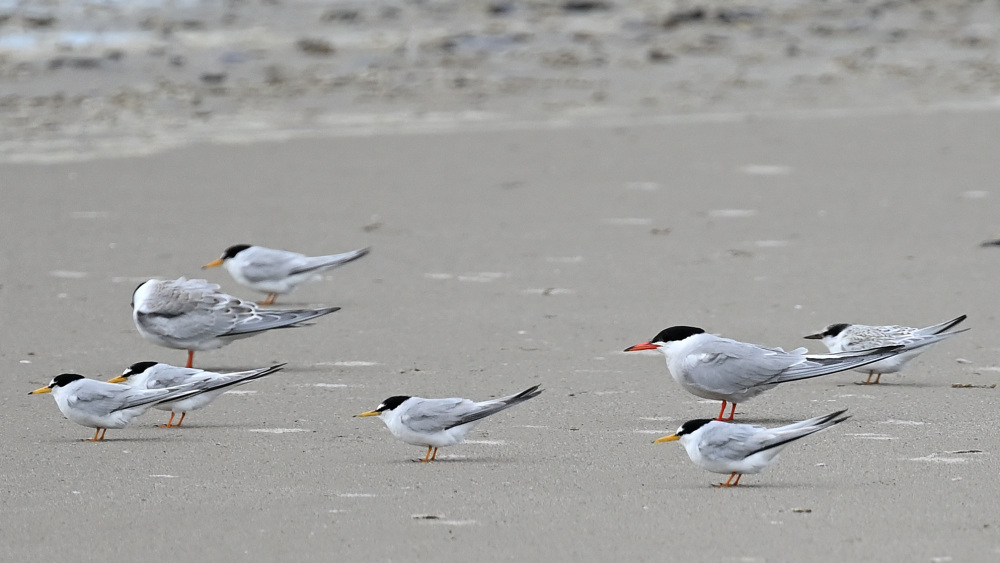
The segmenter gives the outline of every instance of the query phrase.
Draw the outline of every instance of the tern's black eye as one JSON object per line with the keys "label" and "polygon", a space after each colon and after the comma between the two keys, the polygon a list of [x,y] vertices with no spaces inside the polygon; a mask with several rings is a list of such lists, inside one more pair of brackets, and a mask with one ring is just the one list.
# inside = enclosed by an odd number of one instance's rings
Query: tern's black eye
{"label": "tern's black eye", "polygon": [[703,329],[695,327],[685,326],[674,326],[663,330],[650,341],[654,343],[663,342],[680,341],[691,336],[705,332]]}
{"label": "tern's black eye", "polygon": [[251,245],[241,244],[232,246],[226,249],[223,254],[221,259],[226,260],[234,257],[241,252],[251,247],[249,246]]}

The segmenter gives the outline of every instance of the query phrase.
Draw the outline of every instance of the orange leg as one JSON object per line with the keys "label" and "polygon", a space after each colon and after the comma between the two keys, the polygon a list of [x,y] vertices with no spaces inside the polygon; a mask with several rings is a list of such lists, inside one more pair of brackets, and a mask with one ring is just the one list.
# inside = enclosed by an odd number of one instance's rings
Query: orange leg
{"label": "orange leg", "polygon": [[420,460],[422,462],[429,462],[431,459],[432,446],[428,446],[427,452],[424,459]]}
{"label": "orange leg", "polygon": [[431,461],[435,460],[438,449],[436,446],[434,449],[433,447],[433,454],[431,458]]}
{"label": "orange leg", "polygon": [[163,425],[159,425],[158,428],[168,428],[172,427],[172,421],[175,415],[175,413],[171,412],[171,416],[170,419],[167,424]]}
{"label": "orange leg", "polygon": [[737,403],[731,403],[731,409],[729,417],[725,420],[730,421],[734,420],[735,410]]}
{"label": "orange leg", "polygon": [[882,375],[880,372],[878,375],[877,373],[876,380],[872,383],[875,384],[879,384],[881,375]]}
{"label": "orange leg", "polygon": [[727,405],[727,401],[722,401],[720,412],[716,420],[720,420],[720,421],[724,420],[723,417]]}
{"label": "orange leg", "polygon": [[188,354],[188,358],[186,367],[189,368],[193,368],[193,363],[194,351],[189,349]]}
{"label": "orange leg", "polygon": [[[88,440],[92,442],[103,441],[104,439],[104,433],[105,435],[107,429],[96,428],[94,437],[92,439]],[[98,437],[98,434],[100,434],[100,437]]]}
{"label": "orange leg", "polygon": [[277,297],[278,293],[268,293],[268,294],[264,301],[260,302],[259,305],[272,305],[275,301]]}
{"label": "orange leg", "polygon": [[186,416],[186,412],[182,412],[182,415],[176,427],[180,427],[183,421],[185,416]]}
{"label": "orange leg", "polygon": [[[722,487],[730,487],[737,486],[742,475],[737,473],[732,473],[725,483],[722,483],[712,486],[721,488]],[[734,482],[733,479],[735,476],[736,480]]]}
{"label": "orange leg", "polygon": [[724,421],[733,421],[735,413],[736,403],[728,403],[731,405],[731,409],[730,414],[728,418],[723,418],[726,409],[727,401],[722,401],[722,406],[720,412],[718,416],[715,420]]}

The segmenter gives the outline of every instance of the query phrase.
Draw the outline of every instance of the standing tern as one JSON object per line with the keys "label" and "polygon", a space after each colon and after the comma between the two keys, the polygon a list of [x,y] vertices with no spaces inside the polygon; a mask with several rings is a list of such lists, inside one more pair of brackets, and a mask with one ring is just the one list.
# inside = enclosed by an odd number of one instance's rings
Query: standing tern
{"label": "standing tern", "polygon": [[756,474],[762,472],[789,443],[847,420],[849,416],[839,418],[846,410],[772,429],[745,424],[730,423],[707,419],[698,419],[685,422],[674,434],[655,440],[656,443],[680,440],[693,463],[710,472],[730,475],[726,482],[712,486],[721,487],[737,486],[743,474]]}
{"label": "standing tern", "polygon": [[422,462],[435,461],[438,448],[459,444],[474,426],[482,419],[537,396],[542,392],[537,385],[517,394],[501,398],[479,402],[461,398],[430,399],[406,396],[394,396],[385,400],[374,410],[361,413],[354,417],[379,416],[393,435],[408,444],[427,447],[427,452]]}
{"label": "standing tern", "polygon": [[124,386],[86,378],[77,374],[64,373],[57,376],[46,386],[30,392],[29,394],[52,393],[59,409],[66,418],[80,425],[95,428],[95,435],[89,442],[103,441],[107,428],[121,429],[150,408],[163,401],[178,400],[201,393],[194,384],[153,390],[135,389]]}
{"label": "standing tern", "polygon": [[228,247],[220,258],[203,266],[202,269],[223,266],[238,283],[254,290],[267,293],[267,297],[260,305],[272,305],[279,294],[288,294],[295,290],[297,286],[306,281],[322,279],[319,274],[365,256],[370,251],[368,247],[339,254],[311,257],[299,253],[264,247],[241,244]]}
{"label": "standing tern", "polygon": [[255,303],[242,300],[219,291],[220,286],[198,279],[189,280],[183,277],[176,280],[150,280],[139,285],[133,293],[132,303],[134,324],[144,338],[161,346],[188,351],[187,368],[192,367],[194,352],[220,348],[235,340],[249,337],[271,329],[303,326],[304,321],[337,311],[341,307],[329,307],[317,309],[283,310],[260,309]]}
{"label": "standing tern", "polygon": [[[855,371],[868,374],[868,379],[863,384],[879,384],[881,374],[899,372],[912,360],[927,350],[929,345],[968,330],[968,328],[951,332],[946,332],[966,319],[966,314],[945,322],[923,328],[917,328],[894,325],[888,326],[873,326],[842,323],[828,325],[823,331],[803,337],[822,340],[830,352],[860,351],[888,345],[902,345],[905,351],[895,356],[869,364]],[[873,382],[872,377],[877,374]]]}
{"label": "standing tern", "polygon": [[[154,405],[156,409],[171,412],[170,420],[159,428],[180,427],[188,411],[204,408],[228,389],[266,376],[281,370],[285,364],[276,365],[266,368],[224,374],[190,368],[177,367],[172,365],[148,361],[133,363],[119,376],[108,381],[108,383],[124,383],[134,389],[164,389],[198,382],[210,385],[213,389],[185,399],[161,402]],[[176,413],[182,414],[176,425],[171,424]]]}
{"label": "standing tern", "polygon": [[[780,348],[770,348],[720,337],[706,333],[700,328],[685,326],[675,326],[663,330],[650,341],[629,347],[624,351],[657,350],[665,356],[668,369],[675,380],[687,391],[702,398],[723,401],[717,420],[733,420],[736,405],[767,391],[780,383],[811,378],[859,367],[898,354],[902,346],[885,346],[865,351],[834,354],[807,355],[807,349],[800,348],[787,352]],[[728,418],[722,419],[728,402],[733,404]]]}

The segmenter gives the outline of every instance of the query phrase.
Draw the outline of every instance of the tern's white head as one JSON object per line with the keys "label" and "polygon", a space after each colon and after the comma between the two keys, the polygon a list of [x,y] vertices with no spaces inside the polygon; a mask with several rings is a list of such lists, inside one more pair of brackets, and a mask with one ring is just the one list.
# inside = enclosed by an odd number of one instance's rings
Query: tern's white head
{"label": "tern's white head", "polygon": [[48,393],[52,392],[58,388],[64,387],[76,381],[85,379],[82,375],[76,374],[65,373],[59,375],[52,379],[50,383],[46,386],[35,390],[28,394],[35,394]]}
{"label": "tern's white head", "polygon": [[393,396],[383,401],[376,409],[355,415],[355,417],[363,417],[378,416],[384,420],[382,421],[387,421],[388,417],[392,416],[394,410],[412,397],[409,396]]}
{"label": "tern's white head", "polygon": [[694,419],[683,423],[674,434],[655,440],[654,443],[667,442],[680,440],[685,447],[690,441],[694,439],[695,434],[706,425],[715,421],[712,419]]}
{"label": "tern's white head", "polygon": [[806,339],[820,339],[829,350],[834,351],[838,351],[842,349],[841,342],[840,342],[842,333],[853,325],[845,323],[830,324],[821,332],[809,335],[804,337]]}
{"label": "tern's white head", "polygon": [[242,244],[231,246],[224,251],[220,258],[205,265],[201,268],[203,269],[215,267],[222,265],[226,265],[230,259],[235,258],[238,254],[252,247],[250,246],[252,245]]}

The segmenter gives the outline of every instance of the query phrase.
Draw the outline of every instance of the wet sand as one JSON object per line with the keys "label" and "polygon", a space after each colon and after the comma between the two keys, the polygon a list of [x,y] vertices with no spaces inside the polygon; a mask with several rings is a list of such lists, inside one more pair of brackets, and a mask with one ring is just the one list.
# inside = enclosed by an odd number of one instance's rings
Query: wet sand
{"label": "wet sand", "polygon": [[[952,388],[952,384],[994,385],[998,374],[995,280],[1000,276],[999,251],[977,245],[1000,234],[995,202],[997,111],[928,111],[807,113],[677,119],[521,123],[506,130],[471,127],[442,132],[305,139],[244,145],[193,145],[145,157],[4,166],[0,313],[3,319],[4,494],[3,559],[95,561],[130,558],[148,560],[602,560],[986,560],[1000,552],[1000,527],[993,493],[1000,442],[994,424],[997,388]],[[51,398],[25,394],[66,370],[109,379],[135,360],[183,362],[186,354],[143,342],[130,322],[129,295],[148,277],[205,276],[236,296],[257,297],[220,270],[198,270],[230,244],[249,242],[319,254],[372,245],[373,253],[278,302],[343,306],[308,328],[266,334],[195,356],[197,366],[227,371],[289,361],[288,369],[189,415],[182,430],[156,429],[168,415],[155,410],[99,444],[81,443],[92,431],[63,420]],[[972,330],[939,346],[878,386],[855,386],[865,376],[851,372],[785,385],[739,407],[738,420],[774,425],[848,408],[852,420],[791,446],[771,468],[726,491],[708,486],[725,478],[694,467],[678,444],[650,444],[688,419],[714,416],[719,406],[686,394],[672,381],[660,356],[620,352],[673,324],[691,324],[733,338],[776,346],[821,348],[800,337],[833,322],[929,325],[964,313]],[[412,463],[424,450],[394,440],[379,420],[350,418],[394,394],[487,398],[537,385],[547,389],[540,397],[483,422],[464,445],[442,450],[437,464]]]}

